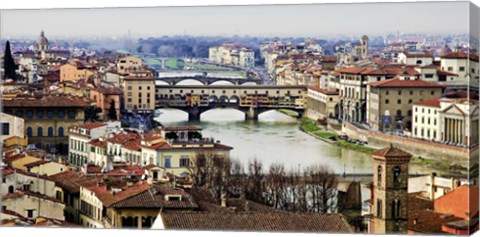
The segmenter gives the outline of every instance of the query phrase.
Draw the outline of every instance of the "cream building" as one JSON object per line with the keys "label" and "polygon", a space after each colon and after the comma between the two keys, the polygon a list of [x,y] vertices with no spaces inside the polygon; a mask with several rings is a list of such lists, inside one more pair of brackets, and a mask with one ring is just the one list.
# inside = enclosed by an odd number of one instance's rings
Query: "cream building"
{"label": "cream building", "polygon": [[95,67],[79,60],[75,59],[72,60],[71,60],[66,64],[62,65],[60,68],[60,80],[61,82],[69,80],[76,80],[81,79],[85,80],[94,75],[95,73]]}
{"label": "cream building", "polygon": [[12,137],[25,137],[25,125],[24,120],[25,119],[1,112],[0,113],[0,119],[2,127],[1,128],[1,137],[2,143],[7,139],[11,138]]}
{"label": "cream building", "polygon": [[90,150],[89,144],[92,140],[97,139],[102,135],[106,133],[107,129],[107,124],[99,122],[95,122],[71,127],[69,131],[69,151],[68,160],[70,164],[77,166],[82,166],[86,164],[89,160],[89,154]]}
{"label": "cream building", "polygon": [[117,71],[120,74],[126,74],[132,72],[138,71],[142,69],[142,59],[132,56],[125,56],[125,57],[118,58],[116,63]]}
{"label": "cream building", "polygon": [[429,65],[433,64],[433,57],[429,52],[423,51],[417,51],[409,52],[403,51],[405,52],[400,53],[398,57],[399,63],[401,63],[407,65],[417,65],[422,66]]}
{"label": "cream building", "polygon": [[338,117],[339,109],[337,105],[339,101],[339,93],[335,91],[331,91],[313,86],[309,86],[307,94],[307,109],[306,116],[311,119],[317,120],[318,119],[331,118]]}
{"label": "cream building", "polygon": [[464,85],[469,83],[468,78],[469,77],[472,79],[477,79],[478,80],[480,72],[479,59],[477,55],[460,52],[453,53],[447,54],[441,57],[441,67],[442,71],[446,71],[452,73],[457,74],[458,78],[454,81],[448,81],[448,83],[453,85],[458,84]]}
{"label": "cream building", "polygon": [[126,110],[131,112],[136,111],[140,113],[148,113],[152,112],[155,108],[155,81],[153,77],[149,77],[128,76],[124,78],[123,93],[124,105]]}
{"label": "cream building", "polygon": [[254,66],[254,52],[251,48],[244,46],[232,43],[226,43],[222,45],[215,47],[209,47],[209,60],[216,63],[221,64],[225,64],[234,66],[238,66],[248,68]]}
{"label": "cream building", "polygon": [[479,126],[479,120],[478,101],[463,99],[451,99],[443,98],[441,99],[427,100],[415,103],[413,107],[413,129],[412,133],[413,137],[441,142],[451,145],[455,145],[468,146],[477,145],[479,141],[479,136],[478,132]]}
{"label": "cream building", "polygon": [[64,215],[65,204],[64,204],[59,200],[40,194],[35,193],[28,191],[16,191],[18,192],[7,194],[2,197],[2,206],[7,209],[18,213],[22,215],[27,218],[32,219],[36,218],[40,216],[48,218],[52,218],[60,220],[65,220]]}

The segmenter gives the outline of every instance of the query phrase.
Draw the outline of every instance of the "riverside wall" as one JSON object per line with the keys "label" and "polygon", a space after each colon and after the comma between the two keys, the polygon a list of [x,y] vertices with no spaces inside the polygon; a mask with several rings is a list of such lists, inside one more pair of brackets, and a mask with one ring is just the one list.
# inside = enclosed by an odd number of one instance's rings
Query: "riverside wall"
{"label": "riverside wall", "polygon": [[478,162],[479,150],[477,146],[471,149],[453,146],[427,141],[392,135],[369,130],[361,129],[349,123],[346,123],[341,130],[352,139],[358,139],[369,142],[369,146],[381,148],[389,146],[391,144],[410,153],[415,156],[429,159],[442,160],[447,160],[459,165],[466,167],[470,167],[474,162]]}

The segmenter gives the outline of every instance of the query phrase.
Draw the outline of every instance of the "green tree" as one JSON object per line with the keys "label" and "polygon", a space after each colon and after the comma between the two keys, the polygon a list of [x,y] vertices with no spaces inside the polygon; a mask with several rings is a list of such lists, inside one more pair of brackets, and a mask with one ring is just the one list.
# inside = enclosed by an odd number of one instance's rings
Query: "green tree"
{"label": "green tree", "polygon": [[117,113],[115,107],[115,101],[113,100],[111,100],[108,114],[109,119],[113,120],[117,120],[118,119],[117,117]]}
{"label": "green tree", "polygon": [[90,106],[85,109],[85,122],[91,122],[98,121],[100,120],[98,114],[99,113],[101,112],[101,109],[96,107],[97,106]]}
{"label": "green tree", "polygon": [[10,47],[10,43],[8,40],[6,43],[4,59],[4,65],[5,74],[4,74],[6,79],[9,79],[16,80],[16,74],[15,72],[16,66],[13,59]]}

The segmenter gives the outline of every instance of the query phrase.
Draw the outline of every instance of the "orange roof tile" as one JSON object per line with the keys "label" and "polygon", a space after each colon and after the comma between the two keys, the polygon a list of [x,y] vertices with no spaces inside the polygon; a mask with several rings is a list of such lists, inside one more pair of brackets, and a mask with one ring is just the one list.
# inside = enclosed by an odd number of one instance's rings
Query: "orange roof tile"
{"label": "orange roof tile", "polygon": [[373,87],[394,87],[409,88],[413,87],[414,88],[422,87],[423,88],[444,88],[445,86],[441,84],[419,80],[401,80],[398,78],[393,78],[395,79],[390,79],[381,81],[373,82],[367,84]]}
{"label": "orange roof tile", "polygon": [[415,101],[414,105],[418,105],[431,107],[435,107],[440,108],[440,99],[430,99],[432,100],[427,100],[416,102]]}

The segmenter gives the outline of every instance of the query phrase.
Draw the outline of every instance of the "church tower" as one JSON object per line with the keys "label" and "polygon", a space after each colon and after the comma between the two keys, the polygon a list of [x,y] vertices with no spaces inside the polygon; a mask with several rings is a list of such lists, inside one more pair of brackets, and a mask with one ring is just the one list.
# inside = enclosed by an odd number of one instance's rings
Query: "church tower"
{"label": "church tower", "polygon": [[40,53],[42,59],[45,59],[45,54],[49,49],[49,44],[48,40],[45,36],[44,31],[42,30],[39,37],[37,39],[35,43],[35,46],[36,50]]}
{"label": "church tower", "polygon": [[394,148],[392,144],[390,147],[383,149],[374,151],[372,154],[374,161],[373,190],[373,195],[372,199],[373,205],[373,223],[371,231],[376,234],[402,233],[406,233],[407,229],[408,211],[408,175],[409,163],[412,155],[400,149]]}
{"label": "church tower", "polygon": [[368,57],[368,52],[369,40],[368,36],[364,35],[363,37],[362,35],[361,42],[362,49],[361,54],[361,58],[363,59],[367,59]]}

